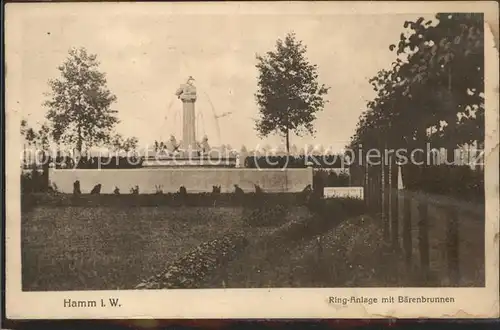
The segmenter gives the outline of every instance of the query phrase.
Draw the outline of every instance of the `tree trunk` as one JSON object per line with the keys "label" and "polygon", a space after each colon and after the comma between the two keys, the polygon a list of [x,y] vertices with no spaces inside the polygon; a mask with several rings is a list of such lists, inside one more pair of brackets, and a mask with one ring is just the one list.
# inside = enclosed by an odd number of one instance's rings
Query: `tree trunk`
{"label": "tree trunk", "polygon": [[423,278],[423,284],[429,284],[430,259],[429,252],[429,237],[428,206],[426,201],[419,201],[418,208],[419,217],[418,228],[419,241],[420,263],[421,271]]}
{"label": "tree trunk", "polygon": [[289,156],[289,129],[286,129],[285,137],[286,139],[286,148],[287,156]]}
{"label": "tree trunk", "polygon": [[80,155],[81,155],[83,141],[81,134],[81,127],[82,126],[78,125],[77,132],[78,136],[77,139],[77,150]]}
{"label": "tree trunk", "polygon": [[290,110],[289,106],[287,109],[287,111],[285,114],[285,134],[286,144],[286,148],[287,158],[289,155],[289,133],[290,129],[289,126],[288,113]]}
{"label": "tree trunk", "polygon": [[49,164],[50,160],[48,155],[45,150],[43,151],[42,152],[42,168],[41,185],[41,189],[44,193],[48,190],[49,184]]}
{"label": "tree trunk", "polygon": [[[448,132],[446,139],[447,155],[447,161],[453,164],[455,163],[455,148],[456,144],[454,140],[453,129]],[[453,108],[453,103],[454,105],[453,99],[452,80],[451,65],[448,68],[448,82],[447,86],[448,92],[448,98],[449,96],[448,104],[450,113],[453,113],[454,109]],[[452,116],[453,123],[448,123],[449,127],[455,126],[456,117]]]}

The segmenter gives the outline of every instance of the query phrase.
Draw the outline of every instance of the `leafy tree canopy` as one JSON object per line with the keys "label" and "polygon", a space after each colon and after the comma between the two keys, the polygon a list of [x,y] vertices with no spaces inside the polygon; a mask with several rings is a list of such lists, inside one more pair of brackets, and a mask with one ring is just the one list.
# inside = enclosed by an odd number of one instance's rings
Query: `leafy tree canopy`
{"label": "leafy tree canopy", "polygon": [[27,120],[23,119],[21,122],[21,135],[29,146],[33,146],[40,149],[44,151],[48,151],[51,142],[50,135],[50,126],[46,123],[42,124],[40,128],[36,130],[28,124]]}
{"label": "leafy tree canopy", "polygon": [[276,43],[276,50],[268,52],[264,55],[257,55],[258,83],[258,90],[255,95],[260,112],[260,117],[256,122],[256,129],[261,136],[267,136],[272,133],[278,133],[285,137],[287,150],[289,153],[289,136],[290,130],[300,136],[305,133],[314,134],[313,122],[316,118],[316,113],[323,109],[326,102],[324,98],[328,91],[327,87],[318,82],[317,66],[310,63],[306,56],[307,47],[301,41],[297,40],[294,33],[288,33],[284,40],[278,39]]}
{"label": "leafy tree canopy", "polygon": [[431,142],[436,146],[452,148],[467,143],[484,141],[484,68],[483,19],[482,14],[448,13],[436,14],[436,20],[427,20],[423,18],[403,23],[407,33],[401,33],[399,42],[389,47],[397,55],[391,69],[381,71],[369,81],[378,95],[373,100],[367,103],[367,109],[361,116],[357,126],[356,132],[351,141],[351,147],[356,148],[360,143],[367,148],[378,146],[382,143],[393,147],[410,146],[424,142]]}
{"label": "leafy tree canopy", "polygon": [[48,108],[47,118],[52,126],[52,136],[56,142],[63,142],[76,148],[79,152],[94,145],[109,141],[111,131],[119,121],[116,115],[117,111],[111,109],[111,105],[116,101],[116,96],[107,88],[105,74],[99,71],[99,63],[96,55],[88,53],[85,48],[74,49],[69,50],[69,55],[65,62],[58,68],[61,74],[59,78],[49,81],[51,92],[46,95],[50,98],[43,105]]}
{"label": "leafy tree canopy", "polygon": [[115,151],[123,151],[127,152],[131,151],[136,150],[136,149],[138,145],[138,139],[135,137],[124,138],[121,134],[115,134],[110,140],[112,148],[113,147]]}

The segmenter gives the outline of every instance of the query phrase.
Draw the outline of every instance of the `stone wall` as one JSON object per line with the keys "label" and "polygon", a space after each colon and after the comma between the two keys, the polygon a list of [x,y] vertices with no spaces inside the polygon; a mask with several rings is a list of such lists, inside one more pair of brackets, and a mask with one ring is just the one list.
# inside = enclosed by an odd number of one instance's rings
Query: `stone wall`
{"label": "stone wall", "polygon": [[155,193],[158,186],[165,193],[178,191],[180,186],[185,186],[188,192],[211,192],[214,185],[221,185],[221,192],[233,192],[235,183],[246,192],[254,192],[254,184],[258,185],[266,192],[298,192],[304,189],[307,185],[312,184],[313,172],[311,168],[282,170],[278,169],[214,168],[141,168],[139,169],[109,169],[103,170],[87,169],[67,170],[50,169],[49,174],[50,184],[57,186],[57,190],[62,193],[72,193],[74,182],[79,179],[82,193],[89,193],[96,183],[102,185],[101,193],[107,194],[112,193],[115,187],[119,187],[121,193],[128,193],[132,187],[139,186],[140,193]]}

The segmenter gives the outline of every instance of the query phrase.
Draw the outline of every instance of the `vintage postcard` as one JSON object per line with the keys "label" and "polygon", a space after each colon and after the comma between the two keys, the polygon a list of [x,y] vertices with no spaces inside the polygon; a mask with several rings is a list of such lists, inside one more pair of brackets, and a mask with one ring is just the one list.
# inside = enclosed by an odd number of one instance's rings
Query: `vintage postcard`
{"label": "vintage postcard", "polygon": [[12,319],[223,318],[334,318],[499,317],[499,104],[498,5],[494,2],[267,2],[154,2],[10,3],[6,5],[6,313]]}

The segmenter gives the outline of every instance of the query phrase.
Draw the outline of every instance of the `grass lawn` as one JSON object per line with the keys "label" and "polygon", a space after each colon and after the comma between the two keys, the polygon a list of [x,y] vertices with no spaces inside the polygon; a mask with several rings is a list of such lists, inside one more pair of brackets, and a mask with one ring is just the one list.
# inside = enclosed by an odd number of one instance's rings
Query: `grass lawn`
{"label": "grass lawn", "polygon": [[[23,214],[22,238],[23,290],[34,291],[133,289],[143,280],[163,272],[169,264],[202,243],[229,233],[243,230],[250,244],[233,261],[214,272],[199,284],[200,288],[323,287],[352,286],[351,279],[366,271],[357,268],[351,269],[349,264],[366,265],[380,261],[380,256],[362,252],[363,260],[355,260],[353,253],[359,255],[359,249],[380,250],[365,243],[381,241],[379,229],[372,223],[358,223],[358,217],[347,221],[350,225],[336,234],[336,214],[331,214],[331,219],[319,220],[304,207],[292,207],[280,223],[264,226],[249,226],[244,220],[245,211],[240,207],[94,207],[39,207]],[[370,272],[367,284],[356,281],[359,286],[372,284],[383,285],[387,278],[373,277]],[[319,254],[317,237],[321,237],[323,253]],[[350,243],[356,236],[356,243]]]}
{"label": "grass lawn", "polygon": [[167,264],[201,243],[242,227],[241,215],[242,209],[238,207],[198,207],[180,208],[163,206],[161,207],[132,207],[128,208],[108,207],[37,207],[33,210],[22,214],[22,286],[25,291],[94,290],[131,289],[142,279],[162,271]]}
{"label": "grass lawn", "polygon": [[223,269],[205,283],[204,287],[221,287],[221,283],[228,288],[265,288],[288,287],[302,288],[307,287],[319,287],[388,286],[396,284],[395,279],[388,278],[387,273],[391,274],[394,267],[386,267],[395,259],[390,256],[385,258],[380,254],[383,252],[382,233],[379,224],[372,219],[358,216],[348,219],[339,225],[321,226],[314,229],[307,226],[302,229],[300,236],[290,236],[290,224],[285,224],[273,232],[265,233],[251,243],[238,259],[233,260]]}
{"label": "grass lawn", "polygon": [[[404,266],[403,253],[394,253],[383,240],[381,220],[364,215],[350,215],[339,210],[314,216],[305,206],[292,206],[276,219],[269,213],[257,214],[257,218],[271,220],[263,225],[252,216],[252,210],[237,206],[230,207],[112,206],[42,206],[22,214],[22,290],[36,291],[133,289],[144,280],[162,274],[170,264],[201,244],[230,233],[243,232],[248,243],[236,256],[202,278],[195,288],[332,287],[422,286],[417,272]],[[461,249],[462,286],[482,286],[481,274],[482,264],[472,266],[472,260],[484,253],[480,248],[481,222],[463,221],[460,227],[469,233],[471,243]],[[441,270],[446,260],[431,254],[431,269],[435,274],[435,280],[425,282],[425,286],[446,286],[446,274]],[[434,232],[440,228],[435,227],[429,237],[432,252],[446,234]]]}

